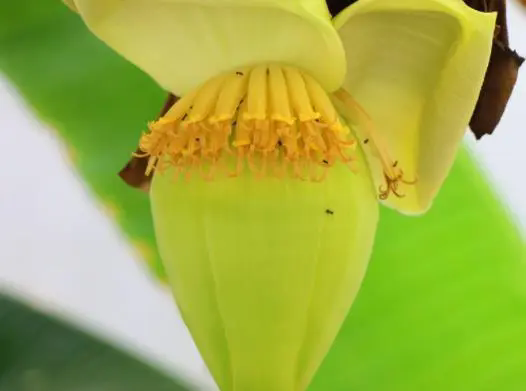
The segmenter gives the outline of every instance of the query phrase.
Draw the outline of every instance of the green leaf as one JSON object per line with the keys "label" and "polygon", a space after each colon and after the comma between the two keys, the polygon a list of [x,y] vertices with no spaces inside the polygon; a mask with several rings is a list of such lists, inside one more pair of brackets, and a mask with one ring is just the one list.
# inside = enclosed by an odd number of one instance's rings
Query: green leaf
{"label": "green leaf", "polygon": [[190,390],[181,383],[154,369],[121,351],[63,322],[39,312],[7,296],[0,296],[0,391],[143,391],[147,390],[158,391],[183,391]]}
{"label": "green leaf", "polygon": [[25,0],[21,2],[4,1],[0,3],[0,70],[6,73],[19,90],[29,101],[38,116],[58,132],[71,152],[73,163],[103,203],[115,212],[116,218],[130,238],[144,255],[159,277],[164,275],[157,255],[147,196],[125,185],[117,174],[135,151],[141,131],[146,128],[147,121],[155,118],[166,96],[148,77],[112,52],[94,37],[76,15],[58,0]]}
{"label": "green leaf", "polygon": [[[431,211],[422,218],[405,217],[383,209],[373,257],[363,288],[337,340],[314,381],[310,391],[381,391],[523,391],[526,383],[524,372],[526,365],[526,260],[524,239],[470,156],[464,151],[460,155],[449,178]],[[0,7],[0,69],[6,73],[43,120],[51,124],[75,152],[74,164],[102,200],[117,206],[117,220],[132,240],[150,248],[149,262],[161,277],[163,272],[155,252],[148,201],[145,195],[124,185],[116,174],[135,148],[141,130],[159,111],[165,95],[147,77],[113,53],[89,33],[75,15],[55,0],[26,0],[22,2],[1,2]]]}

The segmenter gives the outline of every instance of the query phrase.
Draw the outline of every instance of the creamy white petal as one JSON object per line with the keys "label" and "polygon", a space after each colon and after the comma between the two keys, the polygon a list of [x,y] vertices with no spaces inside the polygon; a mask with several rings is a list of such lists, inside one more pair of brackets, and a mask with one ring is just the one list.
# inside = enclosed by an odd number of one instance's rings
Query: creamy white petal
{"label": "creamy white petal", "polygon": [[[466,129],[477,100],[489,59],[496,15],[480,13],[468,7],[460,0],[360,0],[336,17],[335,24],[345,45],[348,66],[345,88],[367,111],[375,125],[377,131],[385,140],[393,159],[404,172],[407,179],[419,179],[416,185],[400,185],[399,191],[406,195],[402,198],[390,196],[385,203],[405,213],[420,213],[428,208],[452,166],[458,146]],[[384,181],[383,172],[371,143],[365,147],[376,183],[379,187]]]}
{"label": "creamy white petal", "polygon": [[115,50],[149,74],[166,89],[180,96],[217,74],[241,66],[269,62],[280,62],[308,70],[329,91],[339,87],[344,78],[345,64],[343,49],[337,33],[333,26],[324,1],[320,0],[200,0],[195,1],[173,0],[72,0],[78,12],[93,32]]}

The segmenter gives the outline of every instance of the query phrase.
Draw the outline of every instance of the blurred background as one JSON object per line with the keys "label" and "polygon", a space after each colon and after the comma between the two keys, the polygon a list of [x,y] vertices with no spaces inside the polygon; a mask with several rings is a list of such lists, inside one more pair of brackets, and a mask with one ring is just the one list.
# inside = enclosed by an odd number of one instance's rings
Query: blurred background
{"label": "blurred background", "polygon": [[[122,65],[130,75],[134,88],[120,90],[123,96],[139,91],[145,83],[145,97],[133,101],[134,106],[151,96],[151,102],[140,114],[143,124],[154,115],[162,101],[162,93],[140,77],[127,64],[114,66],[115,59],[95,40],[81,32],[75,41],[79,51],[86,47],[87,52],[78,56],[66,41],[67,27],[76,32],[82,29],[75,17],[45,1],[65,28],[61,31],[49,32],[45,26],[55,18],[43,12],[44,6],[39,5],[30,12],[14,6],[11,18],[18,18],[19,28],[0,27],[0,135],[2,150],[0,157],[0,296],[0,390],[46,390],[47,374],[40,369],[45,358],[27,360],[7,351],[17,345],[9,338],[28,338],[35,347],[39,340],[37,328],[20,334],[23,322],[9,326],[15,313],[35,326],[42,312],[66,321],[64,328],[73,325],[159,369],[161,373],[176,377],[196,388],[213,389],[213,383],[176,309],[168,289],[160,282],[146,262],[155,250],[152,244],[123,233],[121,214],[128,213],[117,200],[101,196],[100,185],[88,186],[80,174],[86,175],[85,169],[77,169],[82,152],[68,141],[62,128],[66,124],[55,109],[47,110],[39,91],[48,88],[45,84],[72,83],[71,79],[94,70],[85,67],[85,56],[101,55],[111,57],[110,69],[92,89],[103,91],[122,88],[121,80],[111,82],[111,72],[117,73]],[[502,121],[494,135],[477,142],[470,135],[466,136],[466,143],[506,210],[520,234],[514,251],[524,251],[524,234],[526,227],[526,152],[526,130],[524,110],[526,106],[526,77],[522,75]],[[512,47],[526,55],[526,13],[514,2],[509,7],[509,27]],[[517,279],[509,302],[517,305],[508,315],[520,316],[521,328],[526,313],[525,280]],[[513,351],[513,365],[524,364],[524,383],[518,381],[509,387],[474,386],[462,389],[515,391],[526,390],[526,352]],[[45,56],[72,56],[66,63],[81,75],[68,71],[56,74],[48,73]],[[342,372],[348,371],[334,361],[326,372],[336,376],[334,389],[347,390]],[[105,118],[80,99],[74,113]],[[32,52],[36,58],[34,69],[27,61],[22,68],[10,60],[18,56],[24,62]],[[76,98],[63,89],[63,105],[69,107]],[[109,133],[95,132],[90,137],[102,144]],[[141,121],[134,121],[132,143],[140,131]],[[39,40],[39,28],[53,36],[45,42]],[[114,96],[98,97],[102,105],[116,101]],[[115,389],[108,382],[103,386],[77,389]],[[86,363],[96,359],[102,348],[96,348]],[[103,131],[113,132],[117,119],[109,119],[112,123]],[[384,319],[380,312],[367,315],[380,322]],[[78,352],[67,352],[69,364]],[[128,385],[128,389],[149,389],[144,386]],[[394,386],[375,389],[388,391],[398,389]],[[478,208],[473,214],[485,214],[484,208]],[[514,258],[523,263],[524,252]],[[116,111],[121,114],[129,109],[119,107]],[[1,5],[0,12],[7,12],[9,7]],[[517,271],[509,269],[508,274],[518,276]],[[373,281],[367,292],[374,292]],[[31,48],[33,38],[38,48]],[[444,278],[456,278],[448,273]],[[524,338],[517,346],[524,346]],[[50,345],[51,351],[59,345]],[[112,149],[103,152],[111,155]],[[69,389],[65,380],[64,390]]]}

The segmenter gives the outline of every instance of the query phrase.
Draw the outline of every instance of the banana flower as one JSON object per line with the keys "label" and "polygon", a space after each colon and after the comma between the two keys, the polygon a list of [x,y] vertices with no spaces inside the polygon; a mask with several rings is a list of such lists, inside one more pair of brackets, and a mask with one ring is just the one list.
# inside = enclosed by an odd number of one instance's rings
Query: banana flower
{"label": "banana flower", "polygon": [[140,149],[149,160],[147,173],[153,175],[150,197],[158,245],[178,307],[214,379],[222,391],[305,391],[332,343],[358,291],[370,258],[381,203],[408,215],[426,212],[448,173],[475,106],[489,60],[496,16],[472,10],[460,0],[359,0],[332,19],[323,0],[68,0],[95,35],[173,94],[182,97],[140,137]]}

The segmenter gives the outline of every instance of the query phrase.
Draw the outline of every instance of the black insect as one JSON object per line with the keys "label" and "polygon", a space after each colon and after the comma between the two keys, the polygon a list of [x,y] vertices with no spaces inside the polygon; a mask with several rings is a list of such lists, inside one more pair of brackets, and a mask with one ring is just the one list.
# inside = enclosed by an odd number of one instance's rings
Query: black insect
{"label": "black insect", "polygon": [[326,209],[325,213],[329,215],[334,215],[334,211],[330,209]]}
{"label": "black insect", "polygon": [[244,74],[243,73],[238,71],[237,73],[236,71],[236,75],[243,76]]}
{"label": "black insect", "polygon": [[322,163],[327,164],[329,164],[328,160],[323,160]]}
{"label": "black insect", "polygon": [[370,139],[365,139],[364,142],[364,144],[368,144],[369,140]]}

